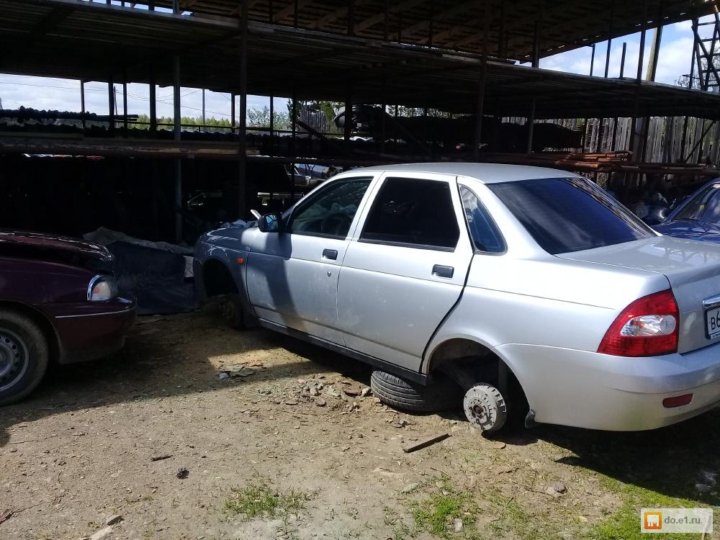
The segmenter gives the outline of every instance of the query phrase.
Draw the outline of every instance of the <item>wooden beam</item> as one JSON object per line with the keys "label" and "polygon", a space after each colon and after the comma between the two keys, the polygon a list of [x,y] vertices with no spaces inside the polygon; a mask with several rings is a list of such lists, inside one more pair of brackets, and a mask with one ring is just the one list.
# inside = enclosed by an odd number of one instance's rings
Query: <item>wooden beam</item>
{"label": "wooden beam", "polygon": [[[385,14],[383,11],[355,24],[355,32],[360,33],[384,21]],[[405,11],[413,8],[420,4],[424,3],[427,0],[407,0],[404,2],[392,6],[389,10],[390,13],[396,13]]]}
{"label": "wooden beam", "polygon": [[[454,16],[468,12],[470,8],[476,5],[476,0],[473,0],[468,2],[464,2],[451,8],[437,11],[434,16],[434,24],[438,24],[442,21]],[[421,20],[404,28],[400,32],[404,35],[408,35],[420,30],[425,30],[428,26],[428,20]],[[433,35],[433,41],[437,43],[439,39],[443,39],[443,35],[451,31],[450,29]]]}
{"label": "wooden beam", "polygon": [[297,8],[298,10],[312,3],[312,0],[296,0],[295,2],[291,2],[284,8],[277,13],[274,17],[274,22],[279,22],[288,17],[294,16]]}

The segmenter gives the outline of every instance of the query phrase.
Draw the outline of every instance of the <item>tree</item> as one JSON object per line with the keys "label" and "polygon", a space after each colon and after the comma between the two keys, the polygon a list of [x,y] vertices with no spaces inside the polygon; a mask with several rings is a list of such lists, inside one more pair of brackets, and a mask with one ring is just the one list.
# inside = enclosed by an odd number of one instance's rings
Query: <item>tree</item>
{"label": "tree", "polygon": [[[247,114],[247,123],[249,127],[259,127],[270,128],[270,112],[269,107],[265,106],[261,109],[248,109]],[[273,111],[273,128],[277,130],[286,130],[290,128],[289,112],[288,114],[277,111]]]}

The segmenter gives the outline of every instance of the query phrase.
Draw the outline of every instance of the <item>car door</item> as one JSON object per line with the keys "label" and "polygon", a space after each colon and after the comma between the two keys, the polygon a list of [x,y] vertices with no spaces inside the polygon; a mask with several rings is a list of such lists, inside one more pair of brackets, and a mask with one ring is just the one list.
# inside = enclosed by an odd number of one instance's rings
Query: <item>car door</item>
{"label": "car door", "polygon": [[364,213],[362,228],[348,247],[338,283],[338,326],[344,334],[346,347],[412,370],[419,370],[424,349],[443,319],[460,297],[473,253],[464,220],[455,177],[444,175],[403,175],[393,174],[382,179],[374,199]]}
{"label": "car door", "polygon": [[347,237],[355,223],[356,216],[372,177],[338,179],[327,183],[298,204],[284,220],[281,232],[258,233],[259,246],[254,246],[248,256],[246,277],[249,300],[261,319],[306,333],[336,343],[342,342],[335,328],[337,323],[337,293],[338,271],[346,251],[348,241]]}

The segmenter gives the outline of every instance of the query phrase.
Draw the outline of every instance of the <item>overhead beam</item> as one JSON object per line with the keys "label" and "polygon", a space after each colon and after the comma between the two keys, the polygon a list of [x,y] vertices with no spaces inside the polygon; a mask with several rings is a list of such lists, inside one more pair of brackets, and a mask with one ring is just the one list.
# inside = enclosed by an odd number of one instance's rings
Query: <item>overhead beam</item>
{"label": "overhead beam", "polygon": [[[381,12],[377,14],[356,23],[354,28],[356,33],[360,33],[384,21],[385,13]],[[388,11],[390,13],[396,13],[405,11],[413,8],[425,2],[427,0],[406,0],[406,1],[391,7]]]}

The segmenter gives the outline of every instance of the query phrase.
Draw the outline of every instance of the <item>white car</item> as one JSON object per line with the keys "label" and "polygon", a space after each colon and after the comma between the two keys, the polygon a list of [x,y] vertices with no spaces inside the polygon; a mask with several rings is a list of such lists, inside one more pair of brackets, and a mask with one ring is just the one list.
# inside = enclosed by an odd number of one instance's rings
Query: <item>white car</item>
{"label": "white car", "polygon": [[702,413],[720,403],[720,246],[660,236],[589,180],[564,171],[533,167],[462,163],[431,163],[367,168],[342,173],[313,191],[285,213],[265,215],[249,227],[230,227],[206,233],[196,245],[195,276],[201,297],[225,296],[230,318],[303,338],[373,365],[373,391],[388,404],[413,411],[463,404],[468,419],[483,431],[497,431],[514,414],[529,424],[539,422],[608,430],[645,430],[671,424]]}

